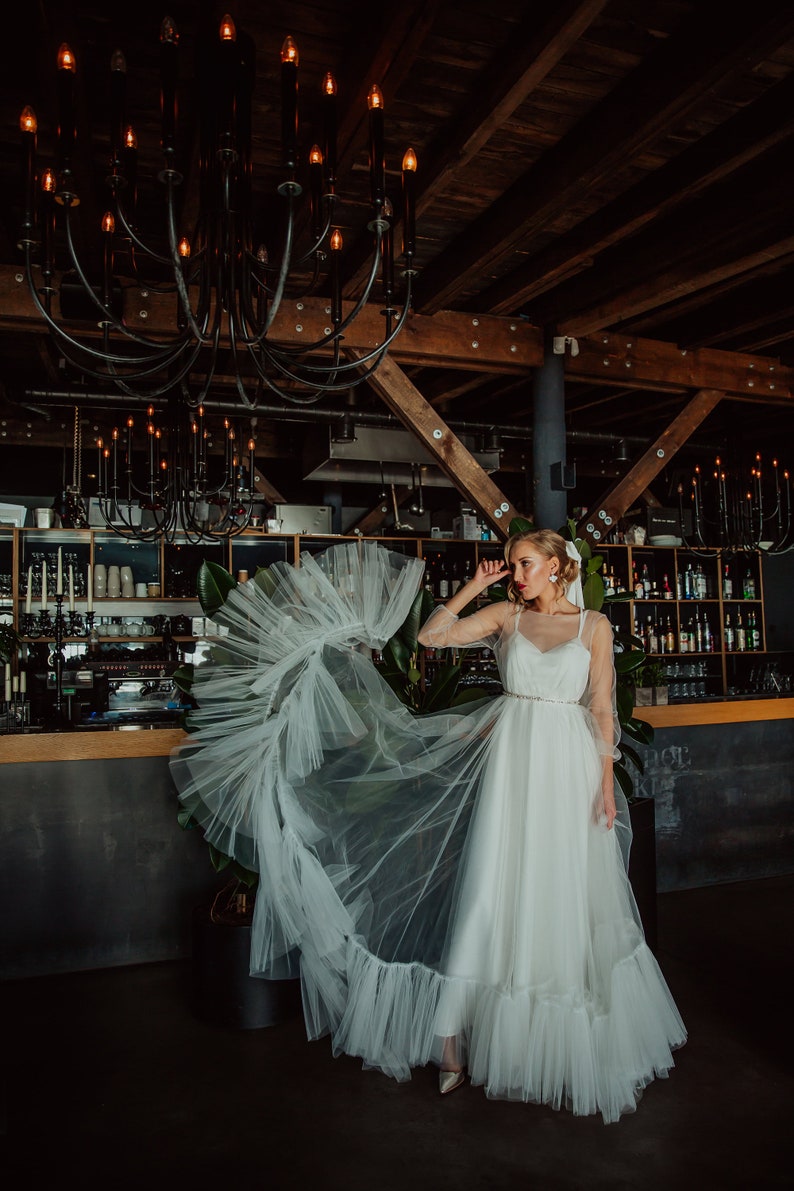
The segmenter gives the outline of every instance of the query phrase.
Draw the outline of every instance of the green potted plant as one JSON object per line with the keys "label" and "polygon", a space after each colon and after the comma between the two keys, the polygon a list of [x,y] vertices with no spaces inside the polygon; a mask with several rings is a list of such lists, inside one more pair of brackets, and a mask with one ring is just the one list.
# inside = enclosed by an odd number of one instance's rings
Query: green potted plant
{"label": "green potted plant", "polygon": [[645,661],[634,673],[634,702],[636,707],[656,705],[666,705],[668,701],[668,688],[667,683],[668,673],[664,665],[657,661]]}

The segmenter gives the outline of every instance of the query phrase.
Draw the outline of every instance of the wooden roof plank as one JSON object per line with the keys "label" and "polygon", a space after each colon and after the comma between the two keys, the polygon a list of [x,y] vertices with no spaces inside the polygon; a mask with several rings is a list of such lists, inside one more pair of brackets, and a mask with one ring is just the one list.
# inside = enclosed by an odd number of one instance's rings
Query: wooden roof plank
{"label": "wooden roof plank", "polygon": [[428,314],[452,303],[474,275],[493,265],[531,233],[536,233],[583,187],[597,185],[696,105],[711,89],[737,70],[747,71],[780,44],[781,36],[794,30],[794,7],[762,0],[749,27],[744,12],[723,10],[718,22],[709,6],[650,58],[645,61],[519,179],[424,270],[418,287],[417,308]]}

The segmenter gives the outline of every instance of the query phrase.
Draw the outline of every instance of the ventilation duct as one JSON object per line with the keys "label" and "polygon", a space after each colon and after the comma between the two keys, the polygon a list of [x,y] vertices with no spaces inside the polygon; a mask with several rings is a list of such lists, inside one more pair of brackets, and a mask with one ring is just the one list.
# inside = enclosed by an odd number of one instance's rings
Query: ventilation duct
{"label": "ventilation duct", "polygon": [[[406,431],[356,425],[353,441],[335,441],[333,428],[319,429],[308,435],[304,448],[303,480],[327,482],[412,485],[416,466],[421,467],[422,486],[455,487],[432,457],[411,433]],[[485,451],[476,449],[478,444],[475,435],[460,434],[459,439],[485,471],[491,473],[499,469],[500,455],[498,450]]]}

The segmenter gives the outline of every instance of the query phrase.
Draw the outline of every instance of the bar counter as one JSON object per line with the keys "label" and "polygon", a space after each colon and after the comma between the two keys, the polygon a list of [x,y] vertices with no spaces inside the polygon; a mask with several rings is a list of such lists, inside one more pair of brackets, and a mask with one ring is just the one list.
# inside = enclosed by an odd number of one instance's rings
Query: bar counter
{"label": "bar counter", "polygon": [[[107,731],[74,730],[55,733],[34,732],[0,737],[0,763],[50,762],[155,757],[167,757],[186,735],[181,728],[160,728],[156,729],[126,729]],[[639,707],[635,709],[635,716],[658,728],[794,719],[794,697],[731,699]]]}

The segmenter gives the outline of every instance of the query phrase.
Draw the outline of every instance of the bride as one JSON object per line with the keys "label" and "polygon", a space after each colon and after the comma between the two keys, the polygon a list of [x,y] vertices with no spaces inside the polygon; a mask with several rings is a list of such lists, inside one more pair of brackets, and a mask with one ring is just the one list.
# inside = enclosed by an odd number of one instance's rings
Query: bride
{"label": "bride", "polygon": [[[424,624],[419,641],[437,647],[490,646],[495,655],[505,693],[452,711],[416,718],[402,705],[375,669],[370,656],[399,630],[421,583],[422,563],[367,542],[341,544],[316,557],[302,555],[300,568],[277,563],[267,590],[253,580],[234,589],[217,618],[229,628],[216,661],[197,669],[190,737],[171,760],[179,796],[218,848],[261,873],[252,932],[251,971],[274,978],[300,972],[308,1037],[331,1036],[333,1048],[403,1081],[415,1065],[437,1064],[442,1093],[461,1086],[467,1076],[491,1097],[543,1103],[612,1121],[633,1108],[644,1086],[673,1067],[672,1050],[686,1040],[685,1028],[643,933],[625,870],[630,836],[625,800],[613,790],[612,763],[618,744],[611,628],[605,616],[581,608],[578,563],[559,534],[541,530],[509,539],[504,564],[485,559],[475,576]],[[492,584],[508,579],[508,599],[458,615]]]}

